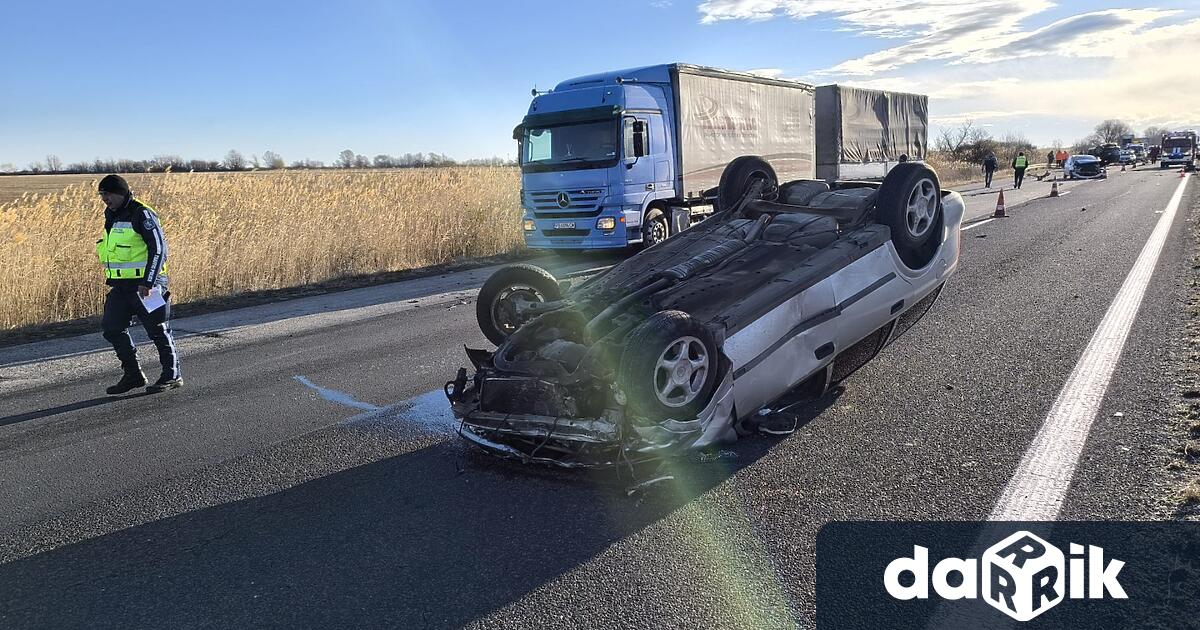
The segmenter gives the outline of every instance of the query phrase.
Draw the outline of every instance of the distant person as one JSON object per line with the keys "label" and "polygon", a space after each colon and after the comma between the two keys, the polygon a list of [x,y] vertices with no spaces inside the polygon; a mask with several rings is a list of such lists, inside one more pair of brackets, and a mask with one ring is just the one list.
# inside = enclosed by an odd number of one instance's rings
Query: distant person
{"label": "distant person", "polygon": [[1014,170],[1014,189],[1020,189],[1024,178],[1025,171],[1029,164],[1028,159],[1022,150],[1012,161],[1012,167]]}
{"label": "distant person", "polygon": [[982,170],[985,177],[985,187],[990,188],[994,174],[998,167],[998,161],[994,153],[989,153],[984,159],[982,163]]}
{"label": "distant person", "polygon": [[1054,151],[1050,151],[1047,155],[1047,167],[1049,168],[1054,165],[1054,161],[1055,155]]}
{"label": "distant person", "polygon": [[[120,381],[105,390],[109,395],[118,395],[146,385],[147,381],[139,365],[136,349],[128,330],[135,314],[157,349],[162,369],[160,379],[145,388],[151,394],[182,386],[179,361],[169,324],[170,308],[170,293],[167,289],[167,244],[158,219],[153,209],[134,198],[126,181],[118,175],[107,175],[99,183],[99,194],[106,207],[103,237],[97,242],[96,249],[110,289],[105,301],[101,325],[104,338],[112,344],[124,372]],[[153,306],[153,300],[160,296],[164,303],[148,311],[146,300]]]}

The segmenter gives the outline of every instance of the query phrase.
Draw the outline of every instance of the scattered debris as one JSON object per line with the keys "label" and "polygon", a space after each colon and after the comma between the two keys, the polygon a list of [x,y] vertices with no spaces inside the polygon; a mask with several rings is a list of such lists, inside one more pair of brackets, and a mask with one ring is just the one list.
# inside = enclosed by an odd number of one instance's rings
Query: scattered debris
{"label": "scattered debris", "polygon": [[1126,415],[1122,412],[1116,412],[1112,414],[1112,417],[1117,418],[1122,418]]}
{"label": "scattered debris", "polygon": [[628,487],[626,491],[627,496],[631,496],[636,493],[644,490],[651,486],[662,482],[674,480],[675,476],[667,474],[643,481]]}
{"label": "scattered debris", "polygon": [[975,238],[986,238],[987,236],[987,234],[977,234],[976,233]]}

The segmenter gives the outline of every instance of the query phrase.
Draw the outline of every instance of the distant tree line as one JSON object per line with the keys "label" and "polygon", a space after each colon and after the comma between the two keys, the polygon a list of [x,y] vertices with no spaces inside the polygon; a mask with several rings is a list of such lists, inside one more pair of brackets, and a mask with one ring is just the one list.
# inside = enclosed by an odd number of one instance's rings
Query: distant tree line
{"label": "distant tree line", "polygon": [[[1132,126],[1118,119],[1108,119],[1097,124],[1092,133],[1076,141],[1070,146],[1065,146],[1061,140],[1056,139],[1047,147],[1039,149],[1022,134],[1010,132],[998,138],[993,136],[991,132],[969,120],[952,127],[941,128],[934,144],[935,149],[957,160],[979,164],[988,154],[994,153],[1004,165],[1022,150],[1028,155],[1041,155],[1050,150],[1066,149],[1076,154],[1088,153],[1096,147],[1108,143],[1119,143],[1122,137],[1135,133]],[[1144,129],[1138,139],[1144,139],[1147,145],[1157,145],[1163,134],[1172,130],[1157,126],[1151,126]]]}
{"label": "distant tree line", "polygon": [[341,152],[331,167],[320,161],[307,158],[286,163],[278,153],[270,150],[248,157],[236,150],[230,150],[222,160],[185,159],[177,155],[159,155],[147,160],[113,159],[96,159],[90,162],[78,162],[66,164],[56,155],[48,155],[45,160],[31,163],[22,169],[10,163],[0,163],[0,175],[55,174],[89,174],[149,172],[228,172],[256,170],[351,168],[422,168],[456,166],[516,166],[516,160],[496,157],[460,161],[439,153],[406,153],[398,156],[379,154],[371,158],[347,149]]}
{"label": "distant tree line", "polygon": [[1099,123],[1091,134],[1077,141],[1072,147],[1072,151],[1076,153],[1085,153],[1100,145],[1108,143],[1119,143],[1122,136],[1133,134],[1139,139],[1144,141],[1147,146],[1154,146],[1159,144],[1163,135],[1173,130],[1155,125],[1144,128],[1140,136],[1136,134],[1132,126],[1118,119],[1110,119]]}
{"label": "distant tree line", "polygon": [[980,163],[990,154],[995,154],[1004,164],[1023,150],[1029,156],[1037,147],[1020,132],[1008,132],[1001,137],[996,137],[987,129],[977,125],[972,120],[967,120],[954,127],[942,128],[934,144],[934,149],[957,160],[972,163]]}

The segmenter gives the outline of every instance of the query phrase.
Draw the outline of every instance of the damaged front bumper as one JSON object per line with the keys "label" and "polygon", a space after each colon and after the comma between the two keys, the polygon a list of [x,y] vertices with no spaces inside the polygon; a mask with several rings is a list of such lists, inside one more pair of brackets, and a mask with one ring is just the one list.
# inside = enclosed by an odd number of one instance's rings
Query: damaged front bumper
{"label": "damaged front bumper", "polygon": [[[631,417],[624,405],[614,404],[594,417],[573,417],[559,414],[515,413],[497,396],[487,393],[490,384],[494,390],[498,384],[524,392],[539,391],[546,411],[571,406],[552,391],[556,384],[533,377],[518,377],[477,374],[469,385],[460,370],[460,378],[445,387],[453,412],[460,421],[458,432],[466,441],[495,456],[527,463],[547,464],[567,468],[594,468],[639,463],[735,440],[732,380],[728,375],[720,382],[709,404],[694,418],[682,420],[671,419],[650,423]],[[516,384],[520,379],[539,382]]]}

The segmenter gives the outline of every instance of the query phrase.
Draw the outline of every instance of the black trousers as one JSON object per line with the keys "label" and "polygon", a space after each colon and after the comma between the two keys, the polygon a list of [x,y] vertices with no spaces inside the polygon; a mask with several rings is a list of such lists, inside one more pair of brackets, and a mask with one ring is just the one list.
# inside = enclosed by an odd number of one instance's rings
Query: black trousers
{"label": "black trousers", "polygon": [[1014,168],[1014,188],[1020,188],[1023,182],[1025,172],[1026,168],[1020,167],[1022,168]]}
{"label": "black trousers", "polygon": [[109,292],[105,302],[102,320],[103,337],[112,344],[125,372],[136,372],[140,370],[136,350],[128,329],[132,324],[132,319],[135,315],[157,348],[163,375],[173,379],[181,376],[178,356],[169,324],[170,308],[169,292],[164,294],[168,304],[147,314],[136,289],[112,287]]}
{"label": "black trousers", "polygon": [[994,174],[994,170],[988,170],[984,169],[985,179],[985,186],[990,188]]}

